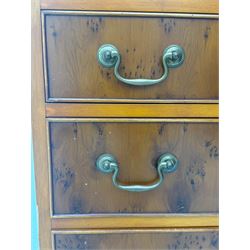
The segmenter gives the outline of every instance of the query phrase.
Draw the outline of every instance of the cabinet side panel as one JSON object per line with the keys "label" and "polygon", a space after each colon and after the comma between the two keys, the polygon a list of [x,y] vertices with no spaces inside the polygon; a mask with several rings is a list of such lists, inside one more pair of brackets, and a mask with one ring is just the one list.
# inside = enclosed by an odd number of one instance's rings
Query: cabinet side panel
{"label": "cabinet side panel", "polygon": [[49,196],[49,183],[47,155],[46,129],[45,114],[45,106],[43,78],[42,53],[41,33],[40,12],[39,6],[40,2],[37,0],[32,0],[32,130],[33,138],[34,158],[36,181],[36,185],[37,199],[39,214],[39,231],[40,249],[44,250],[47,249],[51,249],[51,237],[50,230],[51,226],[50,219]]}

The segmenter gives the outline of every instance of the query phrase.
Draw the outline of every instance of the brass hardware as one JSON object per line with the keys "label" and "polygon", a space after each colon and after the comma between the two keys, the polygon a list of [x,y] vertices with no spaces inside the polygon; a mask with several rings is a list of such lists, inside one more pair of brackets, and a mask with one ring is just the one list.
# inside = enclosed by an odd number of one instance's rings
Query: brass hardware
{"label": "brass hardware", "polygon": [[168,47],[163,51],[162,62],[164,70],[164,72],[162,76],[158,79],[127,79],[123,77],[119,74],[119,67],[121,60],[121,56],[118,49],[113,45],[111,44],[104,44],[98,49],[97,56],[98,61],[103,67],[108,68],[113,68],[114,66],[114,74],[117,79],[122,82],[126,84],[137,86],[147,86],[156,84],[161,82],[165,80],[168,76],[168,68],[175,68],[179,66],[183,63],[184,59],[184,51],[180,46],[176,45],[172,45]]}
{"label": "brass hardware", "polygon": [[117,182],[117,178],[119,171],[119,166],[117,161],[113,155],[109,154],[104,154],[100,155],[96,161],[96,166],[98,170],[104,173],[113,173],[112,180],[114,186],[120,189],[132,192],[140,192],[149,191],[154,189],[161,185],[161,182],[162,184],[164,178],[163,174],[165,173],[166,174],[174,172],[177,168],[178,166],[178,162],[177,157],[172,154],[168,153],[164,153],[159,159],[157,163],[158,180],[155,182],[151,184],[147,185],[127,185],[121,184],[118,180]]}

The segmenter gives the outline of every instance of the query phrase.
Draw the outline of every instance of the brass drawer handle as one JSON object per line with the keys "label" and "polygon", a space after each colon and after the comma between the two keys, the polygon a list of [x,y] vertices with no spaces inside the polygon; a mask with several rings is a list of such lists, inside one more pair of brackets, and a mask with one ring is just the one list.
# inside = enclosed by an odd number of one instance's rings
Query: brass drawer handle
{"label": "brass drawer handle", "polygon": [[162,183],[164,178],[163,174],[165,173],[165,174],[173,172],[177,169],[178,165],[178,161],[176,157],[172,154],[168,153],[164,153],[158,160],[157,165],[158,179],[154,183],[147,185],[126,185],[122,184],[117,181],[117,177],[119,172],[119,166],[117,161],[113,155],[109,154],[104,154],[100,155],[96,161],[96,166],[98,170],[104,173],[113,173],[112,179],[114,186],[120,189],[132,192],[140,192],[152,190],[158,187]]}
{"label": "brass drawer handle", "polygon": [[106,68],[110,68],[114,67],[114,74],[117,79],[122,82],[126,84],[137,86],[144,86],[153,85],[159,83],[163,81],[167,78],[168,74],[168,68],[174,68],[179,66],[183,63],[184,59],[184,52],[183,48],[178,45],[172,45],[166,48],[163,52],[162,60],[164,71],[163,75],[158,79],[127,79],[123,77],[119,74],[119,67],[121,60],[121,56],[118,49],[113,45],[109,44],[103,44],[99,49],[97,53],[97,57],[98,61],[102,66]]}

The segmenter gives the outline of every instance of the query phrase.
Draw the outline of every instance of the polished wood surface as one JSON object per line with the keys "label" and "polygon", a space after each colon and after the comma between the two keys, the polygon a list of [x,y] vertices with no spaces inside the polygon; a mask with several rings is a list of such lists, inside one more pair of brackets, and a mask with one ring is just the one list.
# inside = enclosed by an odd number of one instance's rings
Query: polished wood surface
{"label": "polished wood surface", "polygon": [[140,232],[132,232],[123,233],[85,234],[81,233],[75,234],[70,232],[62,234],[59,233],[54,235],[54,245],[56,250],[69,249],[89,249],[98,250],[96,249],[130,250],[134,249],[135,250],[141,249],[145,250],[154,249],[161,250],[159,249],[178,250],[188,249],[197,250],[203,249],[208,250],[212,250],[219,249],[219,236],[217,230],[208,230],[206,231],[185,231],[170,231],[166,232],[162,231]]}
{"label": "polished wood surface", "polygon": [[32,0],[32,45],[31,49],[32,55],[32,83],[31,87],[32,93],[32,104],[31,108],[32,114],[32,138],[34,153],[34,161],[35,171],[36,187],[37,201],[39,216],[39,237],[40,249],[43,250],[51,249],[51,237],[50,230],[51,226],[49,196],[50,198],[49,189],[49,177],[47,157],[47,139],[46,132],[45,109],[45,100],[43,71],[42,56],[41,26],[40,17],[39,2],[36,0]]}
{"label": "polished wood surface", "polygon": [[[175,123],[159,122],[124,122],[120,123],[98,122],[50,122],[51,173],[52,172],[53,211],[54,215],[112,213],[218,213],[218,123],[187,123],[179,122]],[[179,168],[175,172],[165,176],[164,182],[156,189],[148,192],[136,193],[128,192],[117,189],[112,184],[111,175],[102,173],[96,170],[95,163],[98,156],[104,153],[111,153],[117,158],[120,166],[119,180],[124,183],[150,183],[158,177],[155,167],[158,157],[166,151],[175,154],[180,162]]]}
{"label": "polished wood surface", "polygon": [[117,230],[123,228],[131,229],[140,228],[179,228],[214,227],[218,227],[219,221],[218,214],[155,214],[139,215],[123,214],[99,215],[95,214],[94,216],[53,216],[51,224],[53,230],[62,230],[69,229],[67,230],[78,229],[95,229],[112,228]]}
{"label": "polished wood surface", "polygon": [[[218,100],[218,21],[213,19],[201,19],[164,17],[160,18],[152,17],[87,16],[83,13],[76,15],[65,12],[57,15],[54,11],[52,14],[47,13],[44,18],[45,32],[45,44],[47,60],[47,79],[46,83],[47,89],[47,95],[53,101],[60,101],[80,99],[88,101],[116,99],[120,101],[124,99],[139,100],[186,100],[205,99]],[[113,69],[106,69],[98,64],[96,56],[99,47],[106,43],[112,43],[118,48],[122,56],[120,74],[127,78],[159,78],[163,72],[161,61],[163,49],[172,44],[179,44],[184,48],[186,59],[180,67],[169,70],[169,76],[164,82],[152,86],[142,87],[129,86],[116,80],[113,74]]]}
{"label": "polished wood surface", "polygon": [[219,1],[217,0],[163,0],[121,0],[123,1],[117,0],[61,0],[41,0],[41,9],[54,9],[77,10],[94,10],[117,11],[129,11],[162,12],[173,12],[196,13],[218,13],[219,9]]}
{"label": "polished wood surface", "polygon": [[178,118],[186,117],[187,118],[198,117],[203,118],[214,117],[218,117],[219,113],[218,104],[153,104],[91,104],[46,104],[46,116],[49,117],[135,117],[154,117],[163,118],[167,117]]}

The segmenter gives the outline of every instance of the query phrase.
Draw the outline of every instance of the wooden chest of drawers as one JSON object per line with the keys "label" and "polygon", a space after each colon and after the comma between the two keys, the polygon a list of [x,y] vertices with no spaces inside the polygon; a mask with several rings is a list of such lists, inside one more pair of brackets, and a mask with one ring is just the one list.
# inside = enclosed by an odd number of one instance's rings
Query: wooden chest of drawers
{"label": "wooden chest of drawers", "polygon": [[66,0],[34,0],[33,5],[33,66],[32,103],[33,129],[41,249],[218,249],[218,186],[219,182],[218,145],[218,2],[214,0],[192,0],[187,2],[182,0],[137,0],[105,0],[101,1],[91,0],[70,1]]}

